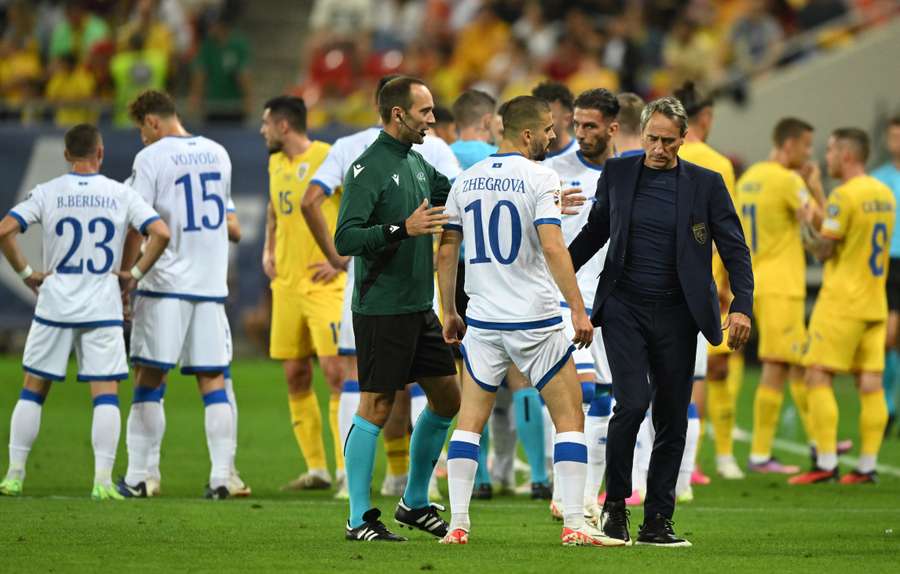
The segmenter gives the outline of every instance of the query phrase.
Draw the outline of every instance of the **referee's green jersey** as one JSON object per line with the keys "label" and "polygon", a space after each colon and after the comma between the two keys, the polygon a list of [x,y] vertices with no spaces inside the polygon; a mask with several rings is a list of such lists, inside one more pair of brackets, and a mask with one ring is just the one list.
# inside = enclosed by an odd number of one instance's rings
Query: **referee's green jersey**
{"label": "referee's green jersey", "polygon": [[355,255],[355,280],[352,308],[355,313],[366,315],[391,315],[425,311],[432,307],[434,294],[433,239],[431,235],[404,238],[400,236],[402,223],[427,198],[431,207],[444,205],[450,189],[450,180],[438,172],[407,144],[401,142],[382,131],[376,140],[352,165],[345,176],[334,244],[341,255]]}

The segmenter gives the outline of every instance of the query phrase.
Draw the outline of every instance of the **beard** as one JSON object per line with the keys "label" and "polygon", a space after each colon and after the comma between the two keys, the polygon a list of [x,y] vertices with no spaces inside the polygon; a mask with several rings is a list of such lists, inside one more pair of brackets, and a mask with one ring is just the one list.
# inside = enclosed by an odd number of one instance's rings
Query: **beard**
{"label": "beard", "polygon": [[531,151],[529,155],[531,160],[539,162],[545,160],[547,156],[549,150],[549,146],[540,145],[535,143],[529,151]]}
{"label": "beard", "polygon": [[581,147],[581,143],[579,143],[582,155],[592,161],[602,156],[606,153],[609,146],[609,140],[605,139],[598,139],[595,144],[593,149],[588,149]]}
{"label": "beard", "polygon": [[271,142],[267,142],[267,148],[270,155],[283,151],[283,142],[279,141],[273,141]]}

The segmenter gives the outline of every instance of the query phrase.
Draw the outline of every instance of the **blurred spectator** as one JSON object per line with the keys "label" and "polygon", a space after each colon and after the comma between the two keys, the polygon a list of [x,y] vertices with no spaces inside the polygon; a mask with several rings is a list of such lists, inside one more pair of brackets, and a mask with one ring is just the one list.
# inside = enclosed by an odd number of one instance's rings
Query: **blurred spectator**
{"label": "blurred spectator", "polygon": [[317,0],[310,15],[310,28],[307,42],[302,54],[301,69],[310,70],[312,57],[326,53],[329,49],[340,46],[353,53],[358,43],[366,42],[373,29],[373,19],[372,0]]}
{"label": "blurred spectator", "polygon": [[58,127],[66,127],[81,123],[96,123],[98,115],[93,99],[95,94],[96,84],[94,77],[90,72],[85,64],[78,62],[76,54],[68,53],[61,57],[55,70],[50,78],[46,88],[45,97],[48,102],[56,105],[55,122]]}
{"label": "blurred spectator", "polygon": [[604,65],[604,58],[602,50],[596,50],[584,55],[576,72],[568,78],[566,83],[574,94],[579,94],[590,89],[602,87],[614,92],[618,92],[620,85],[618,75]]}
{"label": "blurred spectator", "polygon": [[427,9],[426,2],[419,0],[373,0],[373,25],[375,33],[373,48],[377,51],[387,51],[393,49],[402,49],[418,38],[422,31]]}
{"label": "blurred spectator", "polygon": [[663,45],[663,59],[668,72],[666,86],[662,89],[667,92],[675,86],[679,86],[691,80],[699,86],[707,87],[713,80],[717,70],[717,48],[715,43],[708,33],[700,29],[696,23],[686,17],[680,17],[674,24]]}
{"label": "blurred spectator", "polygon": [[129,45],[113,57],[110,66],[110,73],[115,87],[114,116],[115,126],[126,127],[130,125],[130,118],[128,112],[128,104],[140,93],[149,89],[164,91],[168,66],[168,60],[165,53],[152,48],[139,33],[133,33],[129,38]]}
{"label": "blurred spectator", "polygon": [[192,65],[191,106],[194,112],[202,112],[206,122],[240,123],[247,117],[253,114],[249,68],[250,58],[249,46],[244,36],[233,28],[234,13],[209,12],[211,22]]}
{"label": "blurred spectator", "polygon": [[796,13],[796,20],[798,27],[802,30],[809,30],[818,27],[831,21],[846,15],[848,11],[848,6],[844,0],[807,0]]}
{"label": "blurred spectator", "polygon": [[777,62],[782,51],[783,30],[777,20],[767,12],[769,0],[746,0],[747,10],[745,14],[736,20],[731,28],[729,36],[733,64],[739,72],[746,74],[753,74],[771,67]]}
{"label": "blurred spectator", "polygon": [[548,60],[554,53],[560,31],[559,23],[549,23],[545,20],[541,3],[536,0],[530,0],[526,5],[520,18],[515,23],[512,29],[513,35],[527,46],[529,56],[541,62]]}
{"label": "blurred spectator", "polygon": [[481,78],[487,63],[493,55],[504,49],[510,38],[509,26],[500,19],[492,7],[488,4],[480,8],[475,18],[466,26],[462,29],[457,37],[452,59],[452,65],[464,85]]}
{"label": "blurred spectator", "polygon": [[109,29],[105,21],[97,15],[87,10],[84,0],[67,0],[65,7],[65,18],[54,27],[50,41],[49,56],[51,62],[68,55],[73,55],[80,61],[86,60],[95,45],[107,39],[109,35]]}
{"label": "blurred spectator", "polygon": [[7,26],[0,42],[0,96],[3,106],[0,117],[6,117],[8,113],[13,116],[18,115],[14,109],[19,107],[28,99],[40,94],[40,83],[43,71],[35,32],[35,15],[26,2],[18,1],[10,5],[7,12]]}
{"label": "blurred spectator", "polygon": [[434,134],[445,142],[450,145],[457,141],[457,128],[454,116],[451,110],[442,106],[436,106],[433,111],[435,118],[435,123],[431,128]]}
{"label": "blurred spectator", "polygon": [[[639,79],[643,66],[641,51],[640,47],[631,35],[640,31],[638,26],[634,24],[633,16],[637,15],[637,22],[640,23],[640,13],[633,13],[609,19],[607,27],[607,40],[603,54],[604,66],[618,75],[620,91],[638,92]],[[632,26],[631,31],[628,26]]]}
{"label": "blurred spectator", "polygon": [[139,35],[141,49],[161,53],[167,60],[173,53],[173,38],[168,26],[158,18],[159,0],[138,0],[134,12],[128,22],[120,27],[117,36],[117,50],[133,50],[132,38]]}

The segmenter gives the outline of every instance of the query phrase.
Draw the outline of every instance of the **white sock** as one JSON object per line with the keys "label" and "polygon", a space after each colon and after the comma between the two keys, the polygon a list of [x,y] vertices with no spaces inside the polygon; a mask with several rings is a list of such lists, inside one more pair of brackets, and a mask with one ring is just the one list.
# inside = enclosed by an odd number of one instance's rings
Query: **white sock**
{"label": "white sock", "polygon": [[164,434],[165,434],[166,422],[164,399],[160,400],[160,429],[158,433],[158,438],[151,447],[148,459],[147,476],[150,479],[161,480],[160,464],[161,450],[161,445]]}
{"label": "white sock", "polygon": [[700,421],[697,414],[696,408],[689,408],[685,447],[679,471],[676,487],[676,496],[680,496],[691,489],[691,477],[694,467],[700,435]]}
{"label": "white sock", "polygon": [[231,455],[232,463],[231,474],[236,474],[235,462],[238,436],[238,407],[236,401],[236,397],[234,392],[233,381],[230,375],[230,369],[226,370],[225,389],[232,412],[232,422],[233,426],[232,441],[232,451]]}
{"label": "white sock", "polygon": [[145,400],[132,404],[127,422],[126,442],[128,454],[128,467],[125,478],[126,483],[133,486],[145,481],[148,476],[148,470],[151,452],[154,448],[158,449],[165,426],[162,405],[158,400]]}
{"label": "white sock", "polygon": [[20,398],[17,402],[11,417],[9,450],[9,468],[5,478],[24,481],[27,459],[33,444],[37,437],[40,427],[43,397],[29,391],[29,398]]}
{"label": "white sock", "polygon": [[553,470],[554,464],[554,440],[556,436],[555,428],[547,406],[543,404],[542,411],[544,426],[544,432],[545,464],[548,475],[555,479],[555,475]]}
{"label": "white sock", "polygon": [[461,528],[470,531],[469,507],[478,465],[479,446],[481,435],[477,433],[455,430],[451,436],[448,452],[448,483],[451,511],[450,530]]}
{"label": "white sock", "polygon": [[111,475],[114,466],[121,428],[121,418],[117,396],[110,394],[95,396],[92,424],[92,444],[95,461],[95,468],[94,485],[111,486],[113,481]]}
{"label": "white sock", "polygon": [[835,453],[827,453],[817,452],[817,467],[823,470],[832,470],[836,468],[838,463],[837,454]]}
{"label": "white sock", "polygon": [[212,489],[227,485],[233,464],[232,456],[233,448],[233,414],[224,389],[220,389],[206,394],[203,398],[205,405],[205,427],[207,442],[211,463],[209,484]]}
{"label": "white sock", "polygon": [[411,424],[414,428],[416,422],[421,414],[427,406],[427,396],[423,394],[411,395],[410,398],[410,416]]}
{"label": "white sock", "polygon": [[587,416],[585,420],[585,434],[587,449],[587,457],[588,463],[584,494],[584,503],[585,507],[593,506],[597,504],[598,497],[604,478],[606,466],[606,446],[609,420],[610,416]]}
{"label": "white sock", "polygon": [[861,454],[859,457],[857,466],[856,470],[862,473],[868,473],[872,472],[876,470],[877,460],[877,455],[867,455]]}
{"label": "white sock", "polygon": [[573,529],[581,528],[584,524],[583,503],[583,496],[587,470],[587,451],[584,432],[573,432],[556,433],[554,448],[554,472],[561,495],[564,526]]}
{"label": "white sock", "polygon": [[339,405],[339,431],[342,438],[340,443],[344,445],[353,423],[353,418],[356,414],[360,403],[360,394],[358,381],[352,380],[348,380],[343,382],[343,388],[340,396]]}

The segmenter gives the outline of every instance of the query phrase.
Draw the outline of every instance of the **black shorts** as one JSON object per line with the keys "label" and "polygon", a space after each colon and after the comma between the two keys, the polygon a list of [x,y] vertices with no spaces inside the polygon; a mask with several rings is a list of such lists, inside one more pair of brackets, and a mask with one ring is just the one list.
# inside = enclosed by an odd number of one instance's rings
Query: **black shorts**
{"label": "black shorts", "polygon": [[889,264],[887,282],[886,286],[888,305],[890,311],[896,312],[900,311],[900,258],[891,258]]}
{"label": "black shorts", "polygon": [[392,315],[363,315],[353,312],[353,323],[357,352],[358,370],[360,390],[364,392],[390,392],[404,389],[406,384],[428,377],[455,376],[456,370],[451,347],[444,342],[441,324],[432,309],[420,312]]}

